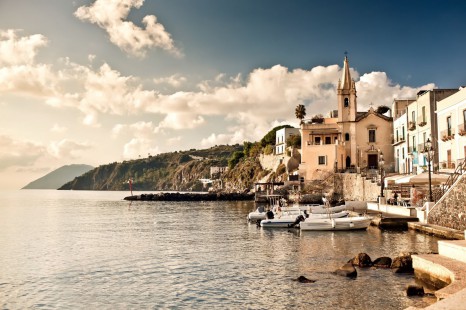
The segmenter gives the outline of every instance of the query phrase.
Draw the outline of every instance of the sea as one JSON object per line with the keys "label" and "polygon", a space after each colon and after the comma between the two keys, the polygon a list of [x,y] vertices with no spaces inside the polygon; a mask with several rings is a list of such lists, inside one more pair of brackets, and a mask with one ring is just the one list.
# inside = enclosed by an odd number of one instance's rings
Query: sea
{"label": "sea", "polygon": [[[435,302],[434,297],[406,297],[406,287],[417,282],[412,274],[396,274],[387,269],[357,268],[358,275],[354,280],[336,275],[334,271],[360,252],[367,253],[373,260],[382,256],[396,257],[400,252],[428,253],[437,251],[437,238],[412,231],[384,231],[372,226],[365,231],[315,232],[296,229],[265,229],[247,221],[247,214],[254,209],[254,202],[129,202],[122,199],[130,192],[98,191],[17,190],[13,191],[0,191],[0,309],[360,309],[403,309],[410,306],[425,307]],[[301,283],[296,280],[300,275],[316,281],[313,283]]]}

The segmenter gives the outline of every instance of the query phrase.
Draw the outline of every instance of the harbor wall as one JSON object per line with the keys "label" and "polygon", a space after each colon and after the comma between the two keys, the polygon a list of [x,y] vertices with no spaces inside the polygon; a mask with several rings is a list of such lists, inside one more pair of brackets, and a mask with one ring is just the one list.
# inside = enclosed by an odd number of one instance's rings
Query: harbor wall
{"label": "harbor wall", "polygon": [[378,197],[380,193],[380,185],[370,179],[367,179],[359,174],[351,173],[342,173],[337,175],[336,173],[335,192],[342,194],[344,200],[357,201],[377,201]]}
{"label": "harbor wall", "polygon": [[466,229],[466,175],[461,175],[457,181],[442,198],[431,210],[428,215],[428,223],[462,231]]}

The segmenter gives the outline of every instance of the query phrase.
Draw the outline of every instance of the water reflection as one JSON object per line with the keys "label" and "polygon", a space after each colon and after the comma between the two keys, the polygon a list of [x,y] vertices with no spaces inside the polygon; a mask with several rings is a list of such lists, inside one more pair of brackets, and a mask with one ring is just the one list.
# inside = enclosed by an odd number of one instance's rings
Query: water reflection
{"label": "water reflection", "polygon": [[[0,197],[0,273],[0,302],[1,308],[80,308],[84,305],[94,308],[194,308],[282,309],[289,308],[401,309],[410,306],[426,306],[424,299],[408,299],[404,293],[405,286],[413,281],[412,276],[400,276],[385,270],[359,269],[357,279],[351,280],[337,276],[332,272],[359,252],[366,252],[374,259],[380,256],[394,256],[403,251],[436,252],[436,238],[411,232],[385,232],[371,226],[367,231],[343,232],[301,232],[296,229],[265,229],[246,223],[246,216],[254,206],[248,202],[177,203],[163,202],[128,202],[121,200],[125,193],[26,191]],[[315,279],[316,283],[304,284],[294,281],[300,275]]]}

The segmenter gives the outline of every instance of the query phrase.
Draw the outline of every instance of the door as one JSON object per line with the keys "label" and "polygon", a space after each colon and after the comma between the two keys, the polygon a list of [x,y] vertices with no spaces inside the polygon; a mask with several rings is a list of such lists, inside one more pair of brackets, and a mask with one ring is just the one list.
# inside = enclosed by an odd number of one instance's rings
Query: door
{"label": "door", "polygon": [[371,169],[377,169],[378,167],[378,155],[376,154],[368,154],[368,168]]}
{"label": "door", "polygon": [[447,150],[447,168],[452,168],[451,157],[451,150]]}

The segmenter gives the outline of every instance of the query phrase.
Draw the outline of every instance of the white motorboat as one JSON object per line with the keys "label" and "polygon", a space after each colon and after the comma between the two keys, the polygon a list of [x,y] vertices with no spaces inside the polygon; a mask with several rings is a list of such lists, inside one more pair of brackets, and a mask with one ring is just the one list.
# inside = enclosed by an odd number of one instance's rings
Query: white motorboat
{"label": "white motorboat", "polygon": [[260,205],[253,211],[249,213],[247,217],[248,221],[253,222],[257,222],[258,220],[262,220],[266,219],[266,213],[270,210],[275,213],[279,212],[286,203],[281,195],[268,195],[267,198],[269,202],[269,206]]}
{"label": "white motorboat", "polygon": [[292,228],[296,227],[297,229],[299,223],[304,220],[304,215],[292,215],[288,214],[290,215],[282,215],[278,217],[268,218],[260,221],[260,226],[266,228]]}
{"label": "white motorboat", "polygon": [[263,206],[258,206],[256,210],[249,213],[247,217],[248,221],[255,222],[259,220],[267,219],[266,218],[266,208]]}
{"label": "white motorboat", "polygon": [[299,224],[301,230],[321,230],[325,231],[332,230],[362,230],[367,229],[370,224],[372,219],[370,217],[362,216],[358,216],[354,217],[334,218],[308,218]]}
{"label": "white motorboat", "polygon": [[316,219],[325,219],[330,217],[331,218],[339,218],[348,217],[350,213],[351,212],[345,211],[341,211],[339,212],[327,214],[313,213],[309,214],[307,218]]}
{"label": "white motorboat", "polygon": [[331,207],[323,205],[320,205],[316,206],[312,206],[310,207],[311,211],[311,213],[316,214],[322,214],[335,213],[343,211],[347,209],[348,208],[344,205]]}

